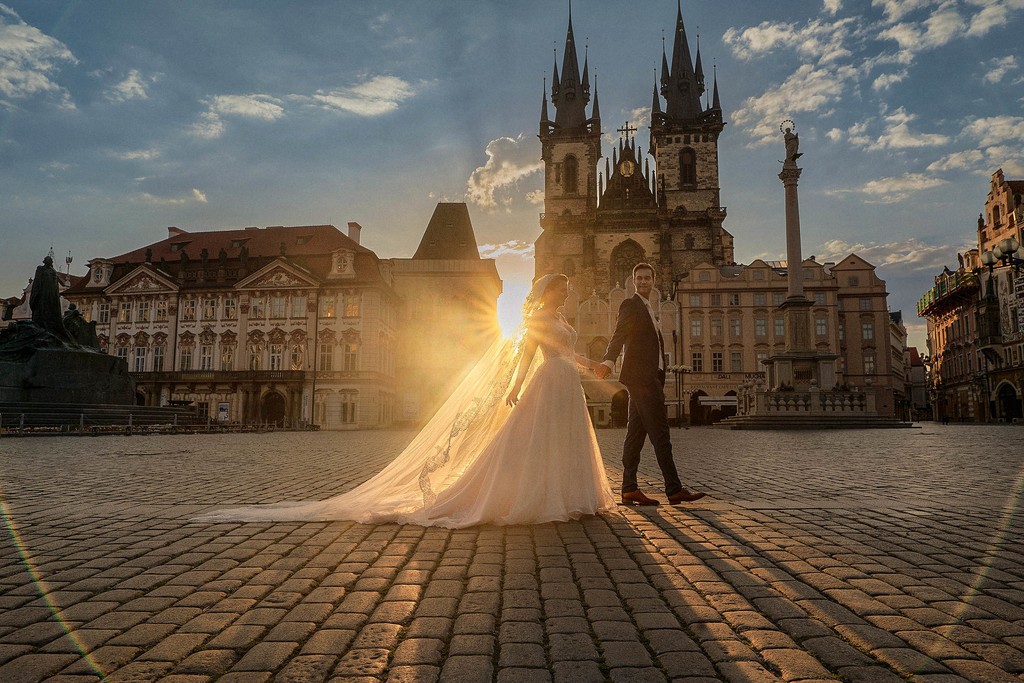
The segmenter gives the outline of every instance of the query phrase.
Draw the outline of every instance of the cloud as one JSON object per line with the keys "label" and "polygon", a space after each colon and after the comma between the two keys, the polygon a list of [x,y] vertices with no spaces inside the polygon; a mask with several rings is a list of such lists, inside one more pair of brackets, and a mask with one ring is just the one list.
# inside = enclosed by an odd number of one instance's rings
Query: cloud
{"label": "cloud", "polygon": [[907,199],[915,193],[948,184],[946,180],[918,173],[906,173],[898,177],[885,177],[869,181],[856,188],[830,190],[827,194],[834,195],[857,193],[865,195],[867,203],[889,204],[901,202]]}
{"label": "cloud", "polygon": [[525,197],[528,202],[535,205],[543,205],[545,198],[545,193],[543,189],[528,192]]}
{"label": "cloud", "polygon": [[951,257],[955,262],[955,254],[971,248],[969,243],[932,245],[915,238],[887,243],[852,243],[836,239],[826,241],[815,250],[816,259],[820,262],[838,262],[850,254],[855,253],[873,265],[880,267],[895,266],[913,271],[930,271],[939,270],[950,262]]}
{"label": "cloud", "polygon": [[14,11],[0,3],[0,105],[11,106],[13,101],[39,95],[49,95],[56,98],[60,107],[70,109],[75,108],[67,90],[51,79],[62,63],[77,64],[78,61],[68,47],[58,40],[25,23]]}
{"label": "cloud", "polygon": [[950,137],[939,134],[914,132],[909,124],[918,118],[916,115],[907,113],[904,107],[900,107],[894,112],[884,117],[886,128],[882,134],[866,148],[873,151],[888,149],[906,149],[945,145],[950,141]]}
{"label": "cloud", "polygon": [[119,103],[136,99],[140,99],[144,100],[149,98],[147,90],[148,84],[153,82],[156,78],[144,78],[139,70],[135,69],[131,69],[125,79],[113,86],[104,93],[107,100],[112,102]]}
{"label": "cloud", "polygon": [[993,59],[986,63],[988,69],[984,77],[985,81],[991,83],[998,83],[1010,71],[1018,68],[1017,59],[1015,55],[1007,55],[1007,56]]}
{"label": "cloud", "polygon": [[905,69],[901,70],[901,71],[893,73],[884,73],[876,77],[872,84],[873,90],[878,91],[888,89],[893,85],[903,81],[907,76],[909,72]]}
{"label": "cloud", "polygon": [[497,258],[503,256],[512,256],[530,260],[534,258],[534,244],[529,242],[518,240],[512,240],[498,244],[486,244],[480,245],[479,250],[481,258]]}
{"label": "cloud", "polygon": [[495,210],[500,205],[506,209],[510,209],[513,199],[512,190],[516,189],[520,181],[542,170],[544,165],[540,160],[539,142],[532,136],[528,137],[521,133],[515,138],[503,137],[490,141],[485,150],[488,158],[486,164],[475,169],[467,183],[466,200],[486,210]]}
{"label": "cloud", "polygon": [[160,156],[160,151],[153,149],[143,149],[141,150],[134,150],[114,153],[115,157],[121,160],[128,161],[147,161],[155,159]]}
{"label": "cloud", "polygon": [[[757,26],[739,30],[731,27],[724,33],[723,40],[738,58],[748,60],[760,57],[779,48],[787,48],[806,58],[828,62],[850,56],[850,52],[844,45],[855,19],[847,18],[835,21],[810,20],[803,27],[793,23],[764,21]],[[838,1],[834,5],[838,11]]]}
{"label": "cloud", "polygon": [[327,109],[348,112],[363,116],[377,116],[391,112],[397,109],[400,103],[416,95],[417,91],[412,84],[398,77],[379,75],[365,80],[357,85],[326,91],[320,89],[309,99]]}
{"label": "cloud", "polygon": [[805,64],[800,67],[781,84],[760,95],[747,98],[733,116],[734,123],[747,126],[754,139],[753,146],[778,142],[780,135],[778,127],[781,121],[793,115],[805,112],[820,112],[832,106],[842,95],[846,82],[854,78],[857,72],[853,66],[837,66],[819,67],[809,64]]}
{"label": "cloud", "polygon": [[249,94],[247,95],[218,95],[203,101],[209,106],[207,111],[202,113],[191,129],[195,136],[205,139],[219,138],[225,131],[224,116],[232,116],[270,122],[281,118],[286,114],[280,100],[266,94]]}
{"label": "cloud", "polygon": [[980,163],[984,160],[985,156],[980,150],[967,150],[965,151],[952,153],[947,155],[941,159],[929,164],[926,170],[932,173],[961,169],[976,169]]}
{"label": "cloud", "polygon": [[932,6],[939,4],[943,0],[872,0],[872,7],[882,7],[882,8],[888,20],[892,22],[897,22],[905,16],[922,8]]}
{"label": "cloud", "polygon": [[135,201],[160,206],[179,206],[195,202],[204,204],[208,202],[206,194],[199,189],[193,188],[189,194],[185,196],[173,197],[165,197],[153,195],[147,192],[141,193],[135,197]]}
{"label": "cloud", "polygon": [[841,0],[824,0],[824,11],[833,16],[838,12],[841,7]]}
{"label": "cloud", "polygon": [[973,121],[965,127],[964,132],[978,139],[980,146],[990,146],[1007,143],[1019,143],[1024,137],[1024,117],[1002,115],[1000,116],[979,118]]}

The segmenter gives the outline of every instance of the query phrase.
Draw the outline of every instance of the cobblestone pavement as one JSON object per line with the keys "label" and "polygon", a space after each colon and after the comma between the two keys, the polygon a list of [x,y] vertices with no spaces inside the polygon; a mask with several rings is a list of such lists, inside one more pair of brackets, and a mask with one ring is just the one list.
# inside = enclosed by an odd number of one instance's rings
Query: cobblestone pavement
{"label": "cobblestone pavement", "polygon": [[[1024,680],[1023,429],[926,425],[922,429],[854,432],[758,433],[697,429],[672,432],[684,483],[711,494],[697,504],[621,511],[576,522],[527,527],[485,527],[461,530],[347,523],[201,524],[188,522],[198,512],[234,504],[322,498],[352,487],[381,467],[412,437],[409,432],[0,439],[0,505],[8,528],[0,531],[0,681],[324,681],[704,681],[999,682]],[[602,431],[598,436],[614,478],[623,431]],[[640,480],[648,493],[661,493],[652,452],[645,452]]]}

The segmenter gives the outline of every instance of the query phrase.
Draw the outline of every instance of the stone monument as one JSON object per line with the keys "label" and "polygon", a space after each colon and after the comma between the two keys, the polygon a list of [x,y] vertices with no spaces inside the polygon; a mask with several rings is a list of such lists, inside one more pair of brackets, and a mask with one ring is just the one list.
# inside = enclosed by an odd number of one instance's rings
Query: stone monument
{"label": "stone monument", "polygon": [[102,352],[99,348],[95,322],[87,322],[73,304],[62,316],[57,276],[52,257],[48,255],[36,269],[30,293],[31,320],[17,321],[0,332],[0,403],[114,404],[119,405],[134,405],[135,387],[125,361]]}

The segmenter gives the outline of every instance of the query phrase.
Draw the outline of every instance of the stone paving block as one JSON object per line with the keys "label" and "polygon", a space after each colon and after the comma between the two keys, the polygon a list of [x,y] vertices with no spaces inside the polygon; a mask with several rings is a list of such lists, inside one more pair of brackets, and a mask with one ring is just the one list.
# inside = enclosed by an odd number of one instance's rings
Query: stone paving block
{"label": "stone paving block", "polygon": [[537,669],[510,667],[499,670],[497,678],[498,683],[548,683],[552,680],[551,675],[548,671],[541,669]]}
{"label": "stone paving block", "polygon": [[694,651],[684,651],[680,652],[666,652],[658,655],[657,660],[659,664],[671,678],[675,679],[686,676],[717,677],[714,665],[703,653]]}
{"label": "stone paving block", "polygon": [[228,671],[238,659],[238,655],[231,650],[213,649],[203,649],[190,655],[173,668],[173,673],[180,674],[218,676]]}
{"label": "stone paving block", "polygon": [[596,661],[555,661],[551,669],[553,683],[603,683],[606,679]]}
{"label": "stone paving block", "polygon": [[133,661],[110,674],[107,679],[113,683],[140,683],[146,681],[160,681],[174,667],[173,663],[162,661]]}
{"label": "stone paving block", "polygon": [[500,646],[499,653],[499,666],[515,668],[520,667],[544,667],[547,663],[543,646],[530,643],[509,643]]}
{"label": "stone paving block", "polygon": [[210,637],[206,634],[172,634],[138,657],[142,661],[158,661],[175,663],[182,660],[206,642]]}
{"label": "stone paving block", "polygon": [[482,681],[491,681],[494,675],[494,668],[491,656],[452,656],[447,658],[442,668],[441,677],[446,683],[478,683]]}
{"label": "stone paving block", "polygon": [[425,665],[418,665],[414,666],[397,666],[390,669],[386,681],[389,683],[432,683],[438,680],[441,671],[440,667]]}

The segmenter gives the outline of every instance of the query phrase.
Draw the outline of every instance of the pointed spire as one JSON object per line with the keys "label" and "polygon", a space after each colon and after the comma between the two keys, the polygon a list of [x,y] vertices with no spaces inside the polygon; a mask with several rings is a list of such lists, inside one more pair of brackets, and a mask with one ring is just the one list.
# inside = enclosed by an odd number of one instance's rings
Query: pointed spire
{"label": "pointed spire", "polygon": [[702,64],[699,40],[699,32],[697,35],[697,47],[695,65],[695,73],[698,85],[703,91],[704,81],[705,79]]}
{"label": "pointed spire", "polygon": [[611,176],[609,161],[608,157],[605,157],[606,164],[605,165],[605,169],[604,176],[606,180]]}
{"label": "pointed spire", "polygon": [[546,80],[544,79],[544,85],[542,91],[542,101],[541,120],[541,124],[545,124],[549,122],[547,93]]}
{"label": "pointed spire", "polygon": [[584,125],[586,121],[586,105],[589,101],[589,84],[582,82],[579,67],[572,22],[570,0],[569,7],[569,18],[562,66],[558,80],[558,95],[553,97],[556,110],[555,124],[561,129],[571,129],[578,128]]}
{"label": "pointed spire", "polygon": [[699,117],[702,112],[700,96],[705,90],[693,66],[681,10],[681,3],[677,3],[677,16],[671,64],[667,79],[663,72],[662,93],[666,100],[666,114],[672,118],[691,119]]}
{"label": "pointed spire", "polygon": [[653,89],[652,104],[652,114],[661,113],[660,102],[657,85],[655,85]]}
{"label": "pointed spire", "polygon": [[596,121],[600,121],[600,114],[598,94],[597,83],[597,76],[595,72],[594,87],[594,98],[592,112],[592,119]]}
{"label": "pointed spire", "polygon": [[663,89],[668,86],[670,75],[668,64],[664,34],[662,37],[663,54],[662,59],[662,63],[661,84]]}
{"label": "pointed spire", "polygon": [[613,151],[612,162],[613,166],[617,166],[618,162],[618,147],[613,147]]}
{"label": "pointed spire", "polygon": [[713,65],[714,75],[713,93],[712,108],[715,110],[721,111],[721,105],[719,97],[719,90],[717,80],[717,65]]}
{"label": "pointed spire", "polygon": [[554,100],[558,97],[558,93],[560,86],[560,82],[557,63],[557,50],[553,48],[554,57],[554,61],[552,81],[552,99]]}

